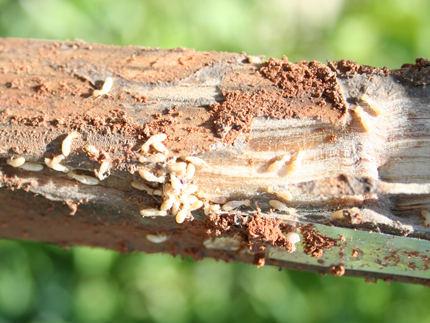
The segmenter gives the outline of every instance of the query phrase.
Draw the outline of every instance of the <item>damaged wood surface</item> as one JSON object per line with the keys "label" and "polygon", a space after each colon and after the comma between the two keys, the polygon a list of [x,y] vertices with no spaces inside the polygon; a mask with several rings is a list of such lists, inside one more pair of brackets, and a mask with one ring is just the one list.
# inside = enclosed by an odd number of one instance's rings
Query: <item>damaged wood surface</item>
{"label": "damaged wood surface", "polygon": [[[200,259],[207,257],[262,265],[267,264],[339,275],[354,275],[427,284],[427,249],[416,250],[420,263],[406,264],[411,271],[401,275],[394,269],[400,265],[386,259],[372,259],[381,269],[350,264],[363,250],[343,240],[344,236],[324,235],[324,227],[384,235],[430,240],[430,166],[428,161],[430,126],[430,63],[424,58],[395,70],[368,67],[344,60],[325,64],[314,62],[290,63],[287,58],[266,60],[235,53],[204,53],[182,48],[168,50],[137,47],[120,47],[74,42],[58,42],[0,38],[0,201],[0,237],[35,240],[62,245],[82,245],[99,246],[124,252],[139,251],[178,254]],[[352,256],[346,257],[342,250],[349,247],[353,248]],[[332,250],[336,252],[336,259],[323,257]],[[70,154],[63,149],[68,141]],[[287,258],[300,253],[302,258]],[[385,269],[387,261],[393,270]]]}

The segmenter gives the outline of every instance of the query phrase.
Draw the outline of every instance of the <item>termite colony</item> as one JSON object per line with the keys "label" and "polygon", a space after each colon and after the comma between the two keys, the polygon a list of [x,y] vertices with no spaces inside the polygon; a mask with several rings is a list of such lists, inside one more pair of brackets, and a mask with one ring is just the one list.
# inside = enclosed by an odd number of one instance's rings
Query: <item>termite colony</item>
{"label": "termite colony", "polygon": [[197,169],[205,168],[209,167],[205,161],[195,156],[169,157],[169,151],[163,143],[167,139],[166,135],[161,133],[152,136],[142,145],[139,160],[142,166],[139,170],[139,174],[148,184],[141,182],[133,181],[130,185],[139,190],[146,191],[147,194],[161,197],[162,201],[159,208],[147,208],[139,210],[142,216],[165,216],[170,213],[175,216],[177,223],[183,223],[187,218],[192,219],[193,217],[191,212],[203,208],[206,215],[212,212],[231,211],[242,206],[251,206],[250,200],[236,201],[228,201],[223,197],[210,195],[199,191],[197,186],[192,182]]}

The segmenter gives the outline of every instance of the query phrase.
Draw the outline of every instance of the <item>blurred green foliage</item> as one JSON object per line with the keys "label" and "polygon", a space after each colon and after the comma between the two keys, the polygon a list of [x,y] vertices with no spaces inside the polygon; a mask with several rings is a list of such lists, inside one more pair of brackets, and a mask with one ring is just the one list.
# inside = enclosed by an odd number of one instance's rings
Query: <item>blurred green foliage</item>
{"label": "blurred green foliage", "polygon": [[[0,241],[0,322],[181,322],[389,322],[430,322],[429,290],[421,286],[380,282],[376,285],[365,284],[363,279],[324,277],[311,273],[278,270],[272,267],[257,268],[242,264],[228,264],[207,260],[199,262],[162,255],[131,254],[123,255],[102,249],[74,248],[67,252],[57,247],[28,242]],[[411,62],[418,56],[430,57],[430,2],[423,0],[355,0],[351,1],[333,0],[264,0],[185,0],[179,1],[157,0],[146,1],[138,0],[0,0],[0,36],[51,39],[82,39],[89,42],[156,47],[186,47],[204,51],[232,51],[271,57],[289,56],[290,61],[351,59],[361,64],[399,68],[402,63]]]}

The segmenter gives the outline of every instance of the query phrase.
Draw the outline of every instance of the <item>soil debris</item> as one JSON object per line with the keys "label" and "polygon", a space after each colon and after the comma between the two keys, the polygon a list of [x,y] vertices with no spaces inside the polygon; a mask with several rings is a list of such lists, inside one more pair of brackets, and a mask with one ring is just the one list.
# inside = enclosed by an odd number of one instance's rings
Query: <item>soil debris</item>
{"label": "soil debris", "polygon": [[328,249],[333,246],[336,246],[337,242],[336,240],[323,235],[318,233],[313,229],[313,225],[311,224],[301,227],[301,232],[303,236],[305,247],[305,253],[315,258],[320,258],[323,254],[323,250],[327,248]]}
{"label": "soil debris", "polygon": [[329,267],[329,271],[332,276],[339,277],[343,276],[345,273],[345,268],[343,264],[340,264],[336,265],[332,265]]}
{"label": "soil debris", "polygon": [[232,144],[241,133],[247,135],[246,140],[249,140],[249,135],[253,121],[255,117],[267,116],[279,119],[294,118],[315,118],[328,122],[339,122],[346,113],[346,104],[336,79],[336,74],[325,65],[316,61],[308,62],[292,63],[284,56],[282,60],[271,58],[259,70],[260,75],[272,82],[272,86],[261,88],[253,92],[239,91],[227,91],[223,93],[225,100],[222,104],[215,102],[211,111],[214,119],[215,132],[228,144]]}
{"label": "soil debris", "polygon": [[206,220],[209,235],[213,237],[240,236],[243,238],[244,244],[251,252],[260,253],[264,251],[267,246],[274,246],[284,248],[288,252],[292,252],[295,250],[294,246],[286,236],[287,233],[294,232],[294,228],[278,219],[255,216],[245,216],[230,214],[226,215],[210,214]]}

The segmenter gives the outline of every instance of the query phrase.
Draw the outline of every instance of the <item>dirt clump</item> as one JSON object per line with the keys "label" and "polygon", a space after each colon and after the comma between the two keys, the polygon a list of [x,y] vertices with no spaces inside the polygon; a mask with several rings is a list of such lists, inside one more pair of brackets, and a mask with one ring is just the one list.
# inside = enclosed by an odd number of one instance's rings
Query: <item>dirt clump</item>
{"label": "dirt clump", "polygon": [[323,249],[330,249],[331,246],[336,246],[337,242],[335,239],[328,237],[318,233],[313,229],[313,225],[311,224],[301,227],[301,232],[303,236],[305,248],[304,252],[309,255],[315,258],[320,258],[323,254]]}

